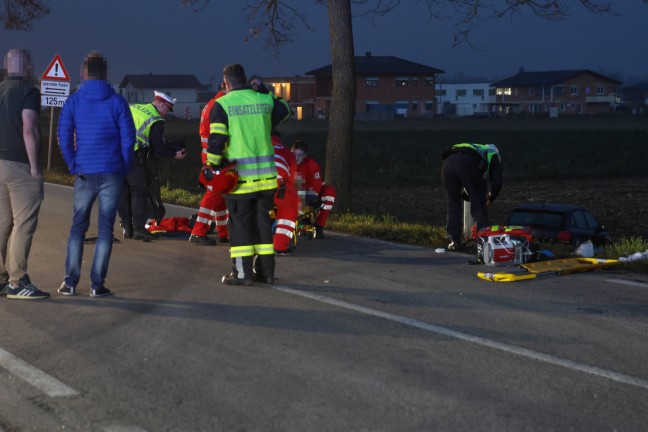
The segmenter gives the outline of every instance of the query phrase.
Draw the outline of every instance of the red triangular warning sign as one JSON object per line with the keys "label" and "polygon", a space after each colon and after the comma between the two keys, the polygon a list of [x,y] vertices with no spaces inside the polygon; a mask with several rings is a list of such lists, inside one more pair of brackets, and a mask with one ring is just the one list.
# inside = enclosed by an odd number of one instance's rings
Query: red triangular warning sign
{"label": "red triangular warning sign", "polygon": [[67,72],[59,54],[56,54],[54,58],[46,69],[42,76],[42,80],[68,81],[70,81],[70,78]]}

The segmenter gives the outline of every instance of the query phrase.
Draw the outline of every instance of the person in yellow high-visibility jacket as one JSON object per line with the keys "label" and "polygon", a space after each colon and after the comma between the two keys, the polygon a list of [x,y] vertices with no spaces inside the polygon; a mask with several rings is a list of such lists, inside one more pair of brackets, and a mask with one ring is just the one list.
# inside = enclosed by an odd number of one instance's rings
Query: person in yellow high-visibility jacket
{"label": "person in yellow high-visibility jacket", "polygon": [[[274,254],[271,212],[274,204],[274,196],[277,185],[277,173],[274,158],[274,151],[270,136],[271,129],[291,116],[291,111],[287,103],[266,92],[259,92],[247,86],[244,68],[239,64],[230,64],[223,69],[224,82],[227,94],[216,101],[210,115],[210,134],[208,139],[207,164],[217,168],[228,162],[236,162],[238,173],[238,185],[229,193],[224,195],[229,213],[228,230],[233,271],[221,279],[224,284],[235,285],[252,285],[254,280],[265,283],[274,283]],[[253,273],[253,262],[255,254],[259,260],[259,272]]]}

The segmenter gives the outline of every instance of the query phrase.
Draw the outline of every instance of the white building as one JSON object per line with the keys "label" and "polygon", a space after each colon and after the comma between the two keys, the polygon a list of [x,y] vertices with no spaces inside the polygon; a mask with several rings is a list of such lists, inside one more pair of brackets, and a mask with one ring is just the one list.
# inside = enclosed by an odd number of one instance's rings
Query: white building
{"label": "white building", "polygon": [[205,86],[193,75],[163,75],[148,74],[144,75],[125,75],[119,86],[119,93],[131,104],[151,103],[154,97],[154,91],[163,92],[177,100],[172,114],[179,118],[199,118],[201,109],[205,104],[216,92],[209,89],[209,85]]}
{"label": "white building", "polygon": [[491,88],[490,83],[466,83],[456,84],[436,83],[437,110],[436,115],[443,116],[485,116],[490,115],[493,105],[496,101],[495,88]]}

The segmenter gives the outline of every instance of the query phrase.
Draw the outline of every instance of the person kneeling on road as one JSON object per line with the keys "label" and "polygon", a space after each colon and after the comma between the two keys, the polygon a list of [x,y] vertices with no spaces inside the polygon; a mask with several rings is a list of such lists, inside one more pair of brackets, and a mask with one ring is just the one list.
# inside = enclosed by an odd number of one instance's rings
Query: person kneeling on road
{"label": "person kneeling on road", "polygon": [[292,144],[291,150],[295,156],[297,162],[296,181],[298,192],[302,205],[308,205],[319,206],[319,212],[315,222],[315,239],[324,239],[324,229],[328,217],[333,207],[336,196],[336,189],[330,185],[326,185],[322,179],[320,165],[313,159],[308,156],[307,144],[299,139]]}

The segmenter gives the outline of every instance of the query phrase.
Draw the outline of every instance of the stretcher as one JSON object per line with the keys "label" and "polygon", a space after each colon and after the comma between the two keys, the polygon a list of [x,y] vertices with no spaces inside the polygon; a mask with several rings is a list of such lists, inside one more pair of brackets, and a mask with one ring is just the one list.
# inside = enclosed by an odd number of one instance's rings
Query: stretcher
{"label": "stretcher", "polygon": [[618,265],[621,261],[609,259],[585,258],[567,258],[565,259],[560,259],[522,264],[520,266],[520,271],[516,272],[498,272],[494,273],[480,272],[476,274],[479,278],[487,281],[500,282],[512,282],[532,279],[544,276],[553,275],[563,275],[605,269]]}
{"label": "stretcher", "polygon": [[304,236],[310,240],[316,237],[315,222],[318,214],[316,210],[313,206],[304,206],[304,208],[299,211],[296,227],[296,232],[297,236]]}

